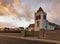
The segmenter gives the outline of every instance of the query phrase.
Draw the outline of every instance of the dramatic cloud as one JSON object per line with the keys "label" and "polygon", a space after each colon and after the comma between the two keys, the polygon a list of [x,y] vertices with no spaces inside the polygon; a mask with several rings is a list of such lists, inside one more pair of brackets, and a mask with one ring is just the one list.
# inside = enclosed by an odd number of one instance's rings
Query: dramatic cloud
{"label": "dramatic cloud", "polygon": [[[2,2],[5,0],[1,1],[0,2],[1,2],[0,7],[0,11],[5,12],[7,14],[14,15],[12,16],[19,17],[18,15],[13,8],[12,9],[10,3],[5,4],[5,3]],[[7,1],[8,0],[6,0],[6,1]],[[4,13],[4,15],[5,15],[5,14]]]}
{"label": "dramatic cloud", "polygon": [[[60,23],[57,22],[60,22],[59,20],[60,14],[59,16],[60,12],[60,9],[59,11],[60,7],[60,0],[41,0],[41,3],[40,3],[42,7],[45,11],[47,14],[47,19],[52,22],[59,24],[60,24]],[[58,20],[57,21],[57,19],[58,19]]]}
{"label": "dramatic cloud", "polygon": [[[29,20],[33,17],[31,16],[33,13],[33,11],[32,11],[30,6],[26,3],[24,3],[19,0],[12,0],[14,1],[10,0],[12,1],[6,0],[2,0],[4,1],[0,1],[2,2],[0,6],[2,7],[0,7],[2,10],[1,11],[6,13],[7,14],[12,15],[18,18],[24,17],[26,20]],[[21,16],[21,9],[23,12]],[[18,12],[17,13],[17,11],[18,11]]]}
{"label": "dramatic cloud", "polygon": [[[23,18],[27,20],[28,20],[32,19],[32,15],[30,15],[34,12],[32,12],[30,6],[26,3],[21,2],[20,4],[20,0],[12,0],[14,1],[10,0],[12,1],[6,0],[1,1],[3,0],[1,0],[0,3],[0,9],[1,13],[0,11],[0,16],[3,16],[9,14],[7,15],[11,15],[17,18],[16,20],[16,22],[18,18],[19,19]],[[21,9],[23,12],[21,14]],[[19,20],[18,22],[20,22]],[[13,19],[13,21],[14,21],[14,20]],[[5,21],[4,20],[4,22],[5,22]],[[16,23],[15,22],[15,24],[16,24]]]}
{"label": "dramatic cloud", "polygon": [[0,28],[5,28],[6,27],[11,28],[15,28],[15,26],[11,24],[2,22],[0,22]]}
{"label": "dramatic cloud", "polygon": [[32,19],[33,15],[32,17],[33,12],[30,7],[30,6],[25,3],[21,3],[20,10],[21,8],[23,12],[21,13],[22,15],[21,16],[25,18],[27,19],[25,20],[29,20]]}
{"label": "dramatic cloud", "polygon": [[[19,27],[19,26],[28,26],[28,24],[30,24],[30,23],[34,23],[34,14],[37,11],[37,9],[39,9],[40,6],[43,8],[44,11],[47,13],[47,18],[50,22],[57,23],[57,24],[60,24],[59,22],[60,22],[59,17],[60,17],[59,13],[60,14],[60,10],[59,9],[60,9],[60,0],[0,0],[0,19],[1,19],[1,16],[4,16],[2,18],[5,17],[3,20],[4,20],[4,22],[11,24],[12,23],[14,25]],[[6,16],[8,17],[6,18]],[[28,21],[30,21],[28,22]],[[6,18],[6,19],[5,18]],[[5,20],[4,19],[5,19]],[[0,21],[1,21],[1,20]],[[22,23],[23,22],[23,23]]]}
{"label": "dramatic cloud", "polygon": [[14,5],[16,9],[20,9],[19,8],[21,1],[19,0],[13,0]]}
{"label": "dramatic cloud", "polygon": [[41,0],[33,0],[35,4],[36,2],[36,4],[40,3]]}

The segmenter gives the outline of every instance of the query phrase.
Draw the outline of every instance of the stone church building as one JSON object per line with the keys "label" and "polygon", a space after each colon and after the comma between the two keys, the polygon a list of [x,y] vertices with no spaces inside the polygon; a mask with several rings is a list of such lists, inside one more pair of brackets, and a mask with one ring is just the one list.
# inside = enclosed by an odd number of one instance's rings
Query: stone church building
{"label": "stone church building", "polygon": [[39,31],[40,29],[49,30],[53,30],[57,27],[60,27],[60,26],[54,23],[52,23],[48,21],[46,16],[48,15],[43,11],[44,10],[40,7],[35,14],[35,23],[33,27],[33,24],[31,24],[28,26],[28,30],[31,31],[32,30]]}

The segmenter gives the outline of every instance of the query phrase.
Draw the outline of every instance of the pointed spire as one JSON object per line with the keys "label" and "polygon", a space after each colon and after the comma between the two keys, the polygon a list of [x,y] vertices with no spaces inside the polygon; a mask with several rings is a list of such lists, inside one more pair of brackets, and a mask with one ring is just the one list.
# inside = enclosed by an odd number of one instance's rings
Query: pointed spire
{"label": "pointed spire", "polygon": [[42,11],[44,10],[40,7],[37,11],[38,12]]}

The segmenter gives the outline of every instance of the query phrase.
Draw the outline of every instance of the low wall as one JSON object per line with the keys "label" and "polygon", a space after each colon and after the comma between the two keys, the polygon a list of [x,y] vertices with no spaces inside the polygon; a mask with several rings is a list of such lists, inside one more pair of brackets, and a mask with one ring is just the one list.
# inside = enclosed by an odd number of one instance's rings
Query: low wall
{"label": "low wall", "polygon": [[40,39],[45,39],[52,40],[56,40],[60,41],[60,30],[42,30],[38,31],[25,31],[25,37],[36,37]]}
{"label": "low wall", "polygon": [[45,39],[54,40],[60,40],[60,30],[40,30],[39,35],[40,40],[41,39]]}
{"label": "low wall", "polygon": [[28,37],[37,37],[39,33],[38,31],[26,31],[25,36]]}

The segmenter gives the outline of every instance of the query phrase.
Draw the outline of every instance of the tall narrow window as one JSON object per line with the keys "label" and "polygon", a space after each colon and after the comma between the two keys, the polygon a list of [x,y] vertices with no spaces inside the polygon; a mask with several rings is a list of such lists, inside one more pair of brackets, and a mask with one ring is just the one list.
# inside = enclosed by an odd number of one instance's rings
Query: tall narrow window
{"label": "tall narrow window", "polygon": [[38,18],[40,17],[36,16],[36,20],[40,19]]}
{"label": "tall narrow window", "polygon": [[39,27],[39,21],[37,21],[37,27]]}
{"label": "tall narrow window", "polygon": [[44,15],[43,18],[46,19],[46,15]]}
{"label": "tall narrow window", "polygon": [[41,15],[39,15],[39,19],[41,19]]}

